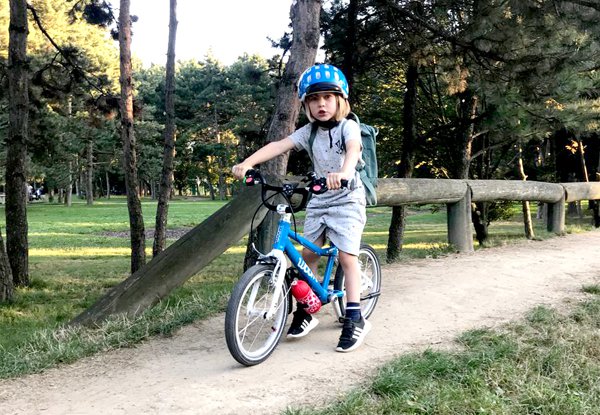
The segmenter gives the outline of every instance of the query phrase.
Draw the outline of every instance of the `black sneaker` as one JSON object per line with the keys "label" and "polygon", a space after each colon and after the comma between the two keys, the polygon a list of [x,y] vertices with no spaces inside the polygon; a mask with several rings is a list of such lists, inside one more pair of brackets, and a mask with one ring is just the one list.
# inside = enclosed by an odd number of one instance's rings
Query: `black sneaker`
{"label": "black sneaker", "polygon": [[356,322],[348,318],[344,319],[342,331],[336,351],[341,352],[349,352],[354,350],[360,346],[371,329],[371,323],[361,316],[360,320]]}
{"label": "black sneaker", "polygon": [[313,329],[317,326],[319,322],[317,318],[306,312],[303,308],[299,306],[296,311],[293,312],[294,316],[291,324],[289,329],[287,333],[287,338],[298,338],[303,337],[309,333]]}

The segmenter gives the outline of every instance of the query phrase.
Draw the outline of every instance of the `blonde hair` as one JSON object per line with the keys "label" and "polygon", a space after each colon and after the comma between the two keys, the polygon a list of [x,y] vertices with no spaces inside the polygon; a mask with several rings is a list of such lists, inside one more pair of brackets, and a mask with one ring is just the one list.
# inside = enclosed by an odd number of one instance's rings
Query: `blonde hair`
{"label": "blonde hair", "polygon": [[[340,121],[347,117],[351,110],[349,102],[347,99],[340,95],[336,94],[337,108],[336,112],[334,116],[335,121]],[[303,103],[304,112],[311,123],[317,121],[310,112],[309,106],[306,100]]]}

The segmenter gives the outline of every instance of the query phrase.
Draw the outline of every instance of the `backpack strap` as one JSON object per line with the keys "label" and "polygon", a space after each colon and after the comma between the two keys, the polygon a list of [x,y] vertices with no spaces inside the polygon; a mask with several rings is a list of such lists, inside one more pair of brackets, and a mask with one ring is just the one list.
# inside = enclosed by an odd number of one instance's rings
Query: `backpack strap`
{"label": "backpack strap", "polygon": [[309,138],[307,151],[311,160],[313,163],[313,169],[314,167],[313,154],[312,150],[313,146],[316,136],[318,128],[318,126],[316,123],[312,123],[311,128],[311,132]]}

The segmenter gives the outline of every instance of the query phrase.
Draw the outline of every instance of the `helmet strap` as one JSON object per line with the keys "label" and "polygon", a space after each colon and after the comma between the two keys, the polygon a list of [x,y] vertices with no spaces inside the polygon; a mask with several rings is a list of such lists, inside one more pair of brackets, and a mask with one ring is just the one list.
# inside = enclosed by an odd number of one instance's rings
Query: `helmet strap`
{"label": "helmet strap", "polygon": [[317,120],[313,122],[318,126],[324,128],[328,130],[329,139],[330,143],[330,148],[334,147],[333,146],[333,138],[331,133],[331,129],[339,125],[341,121],[337,121],[333,119],[329,119],[331,120],[323,121]]}
{"label": "helmet strap", "polygon": [[329,119],[331,120],[323,121],[317,120],[313,122],[315,122],[317,126],[327,129],[330,129],[335,127],[339,125],[340,121],[335,120],[333,119]]}

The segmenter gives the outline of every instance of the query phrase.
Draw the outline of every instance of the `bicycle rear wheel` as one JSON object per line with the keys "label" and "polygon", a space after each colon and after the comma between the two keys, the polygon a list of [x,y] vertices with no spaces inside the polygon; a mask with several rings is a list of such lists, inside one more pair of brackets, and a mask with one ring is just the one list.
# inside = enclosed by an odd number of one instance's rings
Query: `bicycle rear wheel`
{"label": "bicycle rear wheel", "polygon": [[259,264],[251,267],[244,273],[234,288],[229,301],[225,317],[225,334],[227,345],[232,356],[240,363],[247,366],[259,364],[268,358],[280,341],[287,320],[289,301],[286,282],[276,299],[277,309],[273,316],[267,320],[267,313],[272,305],[275,292],[275,284],[274,265]]}
{"label": "bicycle rear wheel", "polygon": [[[360,284],[361,290],[360,297],[361,313],[364,318],[368,318],[375,309],[379,297],[381,286],[381,268],[379,260],[374,248],[366,244],[361,244],[359,255],[358,257],[360,269]],[[345,276],[342,267],[338,264],[335,275],[334,282],[334,290],[345,291]],[[341,322],[345,314],[346,304],[346,294],[343,297],[338,299],[334,307],[336,313]]]}

